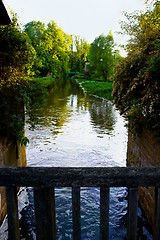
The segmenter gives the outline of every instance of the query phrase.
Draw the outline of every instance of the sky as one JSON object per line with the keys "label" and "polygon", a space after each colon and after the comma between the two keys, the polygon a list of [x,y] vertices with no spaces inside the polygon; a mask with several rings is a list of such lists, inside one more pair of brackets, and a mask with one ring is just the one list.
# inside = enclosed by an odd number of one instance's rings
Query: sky
{"label": "sky", "polygon": [[111,29],[112,30],[115,41],[118,44],[125,44],[128,38],[115,33],[121,30],[120,26],[119,21],[125,19],[122,13],[123,11],[132,12],[136,10],[144,10],[144,0],[26,0],[5,0],[10,9],[17,13],[19,18],[20,23],[25,24],[28,22],[33,20],[38,21],[38,20],[47,24],[49,21],[53,20],[57,23],[58,27],[61,27],[64,32],[68,34],[77,35],[85,39],[88,43],[92,43],[96,37],[97,37],[101,34],[107,35]]}

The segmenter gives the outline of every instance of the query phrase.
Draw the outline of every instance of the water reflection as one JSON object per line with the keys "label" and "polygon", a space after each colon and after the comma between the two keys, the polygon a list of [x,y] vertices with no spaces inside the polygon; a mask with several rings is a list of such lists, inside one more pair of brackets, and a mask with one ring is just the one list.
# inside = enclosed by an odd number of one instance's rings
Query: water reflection
{"label": "water reflection", "polygon": [[[53,134],[57,134],[58,133],[56,129],[60,129],[63,125],[66,120],[70,115],[70,111],[67,106],[68,97],[70,94],[71,90],[71,86],[68,81],[66,85],[64,81],[55,81],[57,82],[53,83],[53,88],[49,90],[49,94],[46,94],[46,92],[42,92],[40,95],[36,97],[37,99],[38,105],[37,105],[33,102],[30,103],[30,111],[28,115],[27,116],[27,122],[29,123],[29,127],[33,127],[33,131],[36,127],[37,130],[39,127],[48,126],[49,128],[53,128]],[[32,118],[33,115],[36,115],[36,118]],[[44,97],[45,101],[41,101]]]}
{"label": "water reflection", "polygon": [[28,136],[30,143],[27,149],[27,155],[28,165],[33,166],[94,166],[125,166],[126,152],[126,145],[127,131],[124,126],[124,121],[115,110],[112,104],[94,97],[90,97],[79,88],[75,82],[71,81],[59,82],[54,84],[53,91],[50,92],[46,99],[46,104],[39,107],[36,111],[39,120],[34,122],[35,126],[35,132],[31,131],[27,124],[26,132],[26,136]]}
{"label": "water reflection", "polygon": [[[95,167],[100,166],[104,167],[115,166],[126,166],[127,130],[124,126],[124,120],[115,109],[113,105],[109,102],[92,97],[90,97],[79,88],[76,83],[69,81],[58,81],[48,95],[45,96],[47,100],[37,106],[33,105],[31,110],[32,114],[36,111],[37,119],[31,119],[32,125],[35,125],[35,130],[30,129],[29,124],[26,125],[26,136],[29,138],[30,142],[27,148],[27,166],[38,166],[89,167]],[[99,239],[99,188],[81,188],[81,212],[82,240],[95,240]],[[125,188],[110,188],[110,224],[109,228],[110,239],[119,240],[125,239],[126,233],[127,192]],[[67,188],[59,188],[55,190],[56,195],[57,233],[57,240],[63,240],[72,239],[72,207],[71,190]],[[22,203],[19,211],[22,225],[21,228],[22,239],[35,239],[35,225],[34,221],[33,194],[32,189],[21,189],[19,200]],[[142,232],[141,237],[144,236]]]}
{"label": "water reflection", "polygon": [[104,100],[104,101],[96,99],[98,100],[97,101],[93,101],[91,105],[90,106],[89,110],[91,117],[91,122],[93,125],[95,130],[99,135],[104,134],[111,134],[114,128],[114,126],[116,122],[116,118],[115,111],[113,108],[113,106]]}
{"label": "water reflection", "polygon": [[[38,110],[38,122],[34,132],[29,129],[28,124],[26,128],[26,135],[29,137],[30,143],[27,149],[27,160],[28,166],[58,166],[73,167],[122,166],[126,166],[126,151],[127,131],[124,125],[124,120],[114,108],[112,104],[106,101],[93,97],[89,96],[80,89],[74,81],[58,82],[54,85],[53,91],[47,96],[46,105],[42,105]],[[99,239],[99,189],[95,188],[82,188],[81,195],[81,209],[82,239]],[[72,239],[72,211],[71,190],[66,189],[56,189],[57,232],[58,238],[63,240]],[[110,225],[110,237],[116,239],[123,239],[126,233],[125,226],[122,220],[122,216],[126,213],[127,202],[125,199],[126,191],[123,187],[110,192],[111,196],[111,205],[110,214],[111,218]],[[26,220],[27,214],[27,207],[23,213],[22,218]],[[122,237],[119,238],[117,234]]]}
{"label": "water reflection", "polygon": [[[31,126],[37,129],[41,128],[45,126],[52,128],[53,135],[58,135],[56,134],[61,133],[60,129],[62,129],[63,125],[71,119],[72,115],[74,115],[73,110],[80,114],[89,112],[91,119],[91,123],[93,127],[98,134],[105,133],[109,134],[113,131],[114,125],[116,121],[115,110],[113,110],[113,106],[105,101],[89,97],[80,89],[74,81],[58,81],[54,83],[53,87],[50,91],[47,98],[45,93],[39,96],[40,98],[38,106],[34,104],[30,106],[30,112],[27,119]],[[37,119],[34,119],[32,116],[36,113]],[[46,98],[46,101],[41,101],[42,97]]]}

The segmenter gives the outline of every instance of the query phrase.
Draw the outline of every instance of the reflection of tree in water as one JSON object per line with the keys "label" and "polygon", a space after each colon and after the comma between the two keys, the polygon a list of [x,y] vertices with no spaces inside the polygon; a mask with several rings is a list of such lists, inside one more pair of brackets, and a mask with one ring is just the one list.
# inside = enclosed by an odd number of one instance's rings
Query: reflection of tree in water
{"label": "reflection of tree in water", "polygon": [[49,127],[53,134],[53,135],[57,135],[64,124],[71,117],[72,113],[72,104],[72,102],[70,106],[68,106],[68,100],[70,96],[83,95],[81,90],[75,82],[73,82],[65,80],[58,80],[54,82],[53,87],[48,90],[48,94],[44,91],[38,91],[36,95],[36,101],[34,101],[35,97],[33,100],[30,104],[27,119],[31,129],[33,130],[40,127]]}
{"label": "reflection of tree in water", "polygon": [[87,95],[86,93],[81,93],[83,92],[80,93],[76,95],[71,95],[70,100],[71,98],[70,104],[73,108],[74,106],[76,107],[76,111],[80,112],[81,111],[88,111],[89,109],[90,104],[88,100]]}
{"label": "reflection of tree in water", "polygon": [[53,88],[49,89],[47,93],[43,91],[37,95],[36,96],[36,101],[33,100],[30,104],[28,114],[28,122],[31,127],[33,130],[38,127],[39,129],[39,126],[45,127],[46,126],[52,127],[54,133],[56,133],[58,128],[59,130],[70,115],[70,112],[67,106],[67,102],[71,89],[71,87],[69,83],[67,84],[63,81],[59,81],[54,82]]}
{"label": "reflection of tree in water", "polygon": [[101,101],[97,99],[96,100],[90,103],[90,107],[89,110],[91,118],[91,121],[94,128],[98,134],[111,134],[112,130],[113,131],[116,120],[115,112],[114,112],[112,104],[110,104],[106,101]]}
{"label": "reflection of tree in water", "polygon": [[49,127],[54,136],[61,132],[62,126],[69,120],[72,115],[73,109],[75,107],[77,111],[85,111],[83,112],[89,111],[91,116],[91,120],[93,125],[95,129],[98,134],[105,133],[109,134],[112,132],[115,121],[115,117],[112,105],[104,101],[98,99],[92,98],[87,96],[87,94],[83,92],[75,82],[65,80],[59,81],[54,82],[53,88],[50,89],[48,95],[42,93],[36,96],[38,104],[33,102],[30,107],[30,111],[28,117],[30,125],[34,128],[38,128]]}

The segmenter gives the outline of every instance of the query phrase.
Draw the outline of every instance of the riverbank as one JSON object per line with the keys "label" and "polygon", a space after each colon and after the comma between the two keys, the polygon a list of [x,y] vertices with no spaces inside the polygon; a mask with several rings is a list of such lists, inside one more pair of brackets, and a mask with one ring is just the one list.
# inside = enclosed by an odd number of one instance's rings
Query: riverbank
{"label": "riverbank", "polygon": [[34,78],[30,79],[30,83],[35,84],[37,84],[41,86],[41,87],[48,88],[52,85],[53,85],[53,84],[55,81],[55,79],[51,77],[41,77],[39,78]]}
{"label": "riverbank", "polygon": [[[73,78],[88,94],[95,95],[101,98],[107,99],[108,100],[112,100],[113,81],[108,82],[104,82],[98,79],[93,79],[84,75],[85,74],[75,74]],[[51,77],[43,77],[39,78],[36,78],[30,79],[32,89],[33,88],[38,86],[38,88],[44,88],[46,89],[52,87],[55,81],[55,79]]]}
{"label": "riverbank", "polygon": [[92,95],[96,95],[96,96],[110,100],[112,100],[112,94],[113,86],[113,82],[104,82],[98,79],[92,79],[88,77],[83,74],[78,74],[74,76],[73,79],[75,79],[84,90],[88,93]]}

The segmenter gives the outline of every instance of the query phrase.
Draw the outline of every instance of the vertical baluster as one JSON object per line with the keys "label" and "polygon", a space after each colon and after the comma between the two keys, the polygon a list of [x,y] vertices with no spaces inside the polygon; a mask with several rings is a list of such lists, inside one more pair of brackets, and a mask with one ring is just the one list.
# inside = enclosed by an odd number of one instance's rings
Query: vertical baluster
{"label": "vertical baluster", "polygon": [[155,188],[155,218],[154,231],[154,235],[153,239],[155,240],[159,240],[160,238],[160,188]]}
{"label": "vertical baluster", "polygon": [[34,191],[35,212],[36,222],[36,232],[37,240],[56,240],[56,225],[55,206],[55,198],[54,189],[52,188],[35,188]]}
{"label": "vertical baluster", "polygon": [[17,194],[17,187],[6,187],[6,200],[7,204],[8,222],[8,239],[11,240],[19,240],[20,238],[19,224],[18,211]]}
{"label": "vertical baluster", "polygon": [[129,188],[128,193],[128,218],[127,235],[127,239],[130,240],[136,240],[137,238],[137,217],[138,201],[138,188]]}
{"label": "vertical baluster", "polygon": [[72,211],[73,227],[73,239],[76,240],[80,240],[81,238],[81,224],[80,207],[80,188],[78,187],[73,187],[72,190]]}
{"label": "vertical baluster", "polygon": [[101,187],[100,190],[100,239],[103,240],[108,240],[109,238],[109,188]]}

